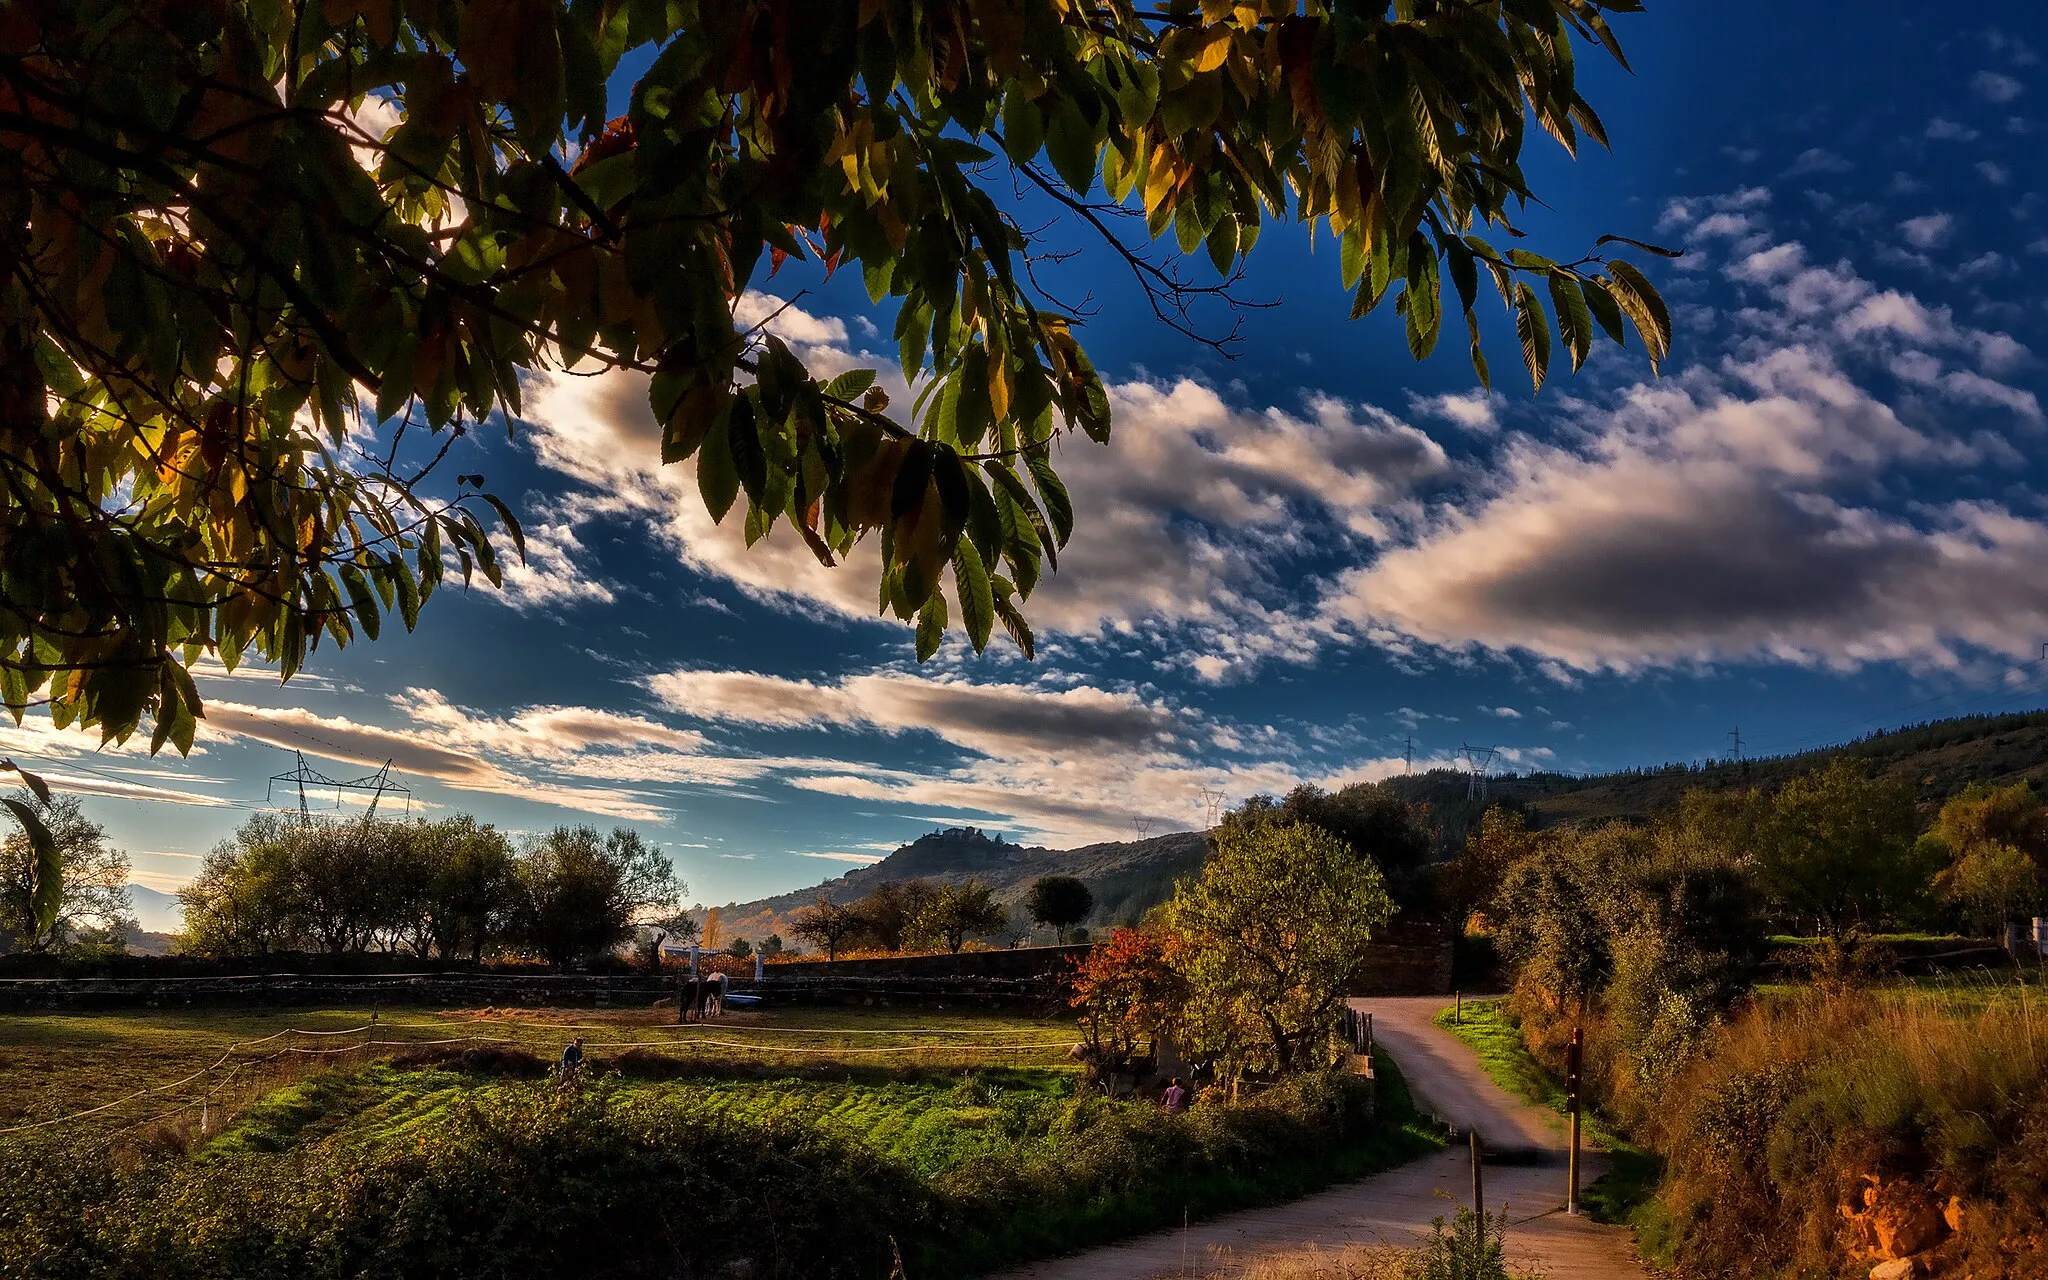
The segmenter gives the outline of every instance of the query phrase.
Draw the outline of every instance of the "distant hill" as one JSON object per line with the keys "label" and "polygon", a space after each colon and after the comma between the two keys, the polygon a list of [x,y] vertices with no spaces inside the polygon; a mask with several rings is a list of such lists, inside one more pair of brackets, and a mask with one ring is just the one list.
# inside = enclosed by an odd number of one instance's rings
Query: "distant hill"
{"label": "distant hill", "polygon": [[884,882],[926,878],[950,882],[977,879],[989,884],[1006,904],[1018,902],[1035,879],[1047,874],[1069,874],[1081,878],[1095,894],[1095,909],[1085,924],[1092,927],[1135,922],[1146,910],[1169,897],[1175,881],[1199,868],[1207,847],[1203,833],[1177,832],[1140,841],[1097,844],[1065,851],[1015,844],[971,827],[933,831],[877,862],[816,886],[750,902],[725,904],[718,908],[724,934],[758,940],[774,932],[789,941],[790,915],[822,894],[834,902],[853,902]]}
{"label": "distant hill", "polygon": [[[1484,798],[1473,798],[1468,774],[1443,769],[1389,779],[1386,784],[1411,803],[1426,804],[1440,857],[1461,849],[1467,831],[1491,803],[1521,807],[1534,825],[1645,819],[1675,808],[1686,790],[1754,787],[1767,792],[1842,755],[1860,761],[1870,772],[1907,781],[1929,808],[1973,782],[2007,784],[2023,780],[2048,791],[2048,709],[2020,713],[1965,717],[1912,725],[1813,751],[1737,762],[1678,763],[1585,776],[1540,772],[1489,777]],[[1060,872],[1081,877],[1097,896],[1090,927],[1131,922],[1170,895],[1175,881],[1199,869],[1207,845],[1203,833],[1181,832],[1136,842],[1106,843],[1063,852],[1014,844],[969,827],[929,833],[876,863],[815,887],[718,909],[725,934],[756,940],[776,932],[789,939],[788,916],[823,893],[834,901],[852,901],[884,882],[924,877],[955,881],[976,877],[990,884],[1005,902],[1016,902],[1036,877]]]}
{"label": "distant hill", "polygon": [[1409,801],[1428,804],[1443,848],[1460,847],[1465,831],[1489,803],[1522,806],[1534,825],[1643,819],[1675,808],[1686,790],[1755,788],[1769,792],[1839,756],[1849,757],[1873,773],[1910,783],[1923,805],[1933,806],[1974,782],[2005,784],[2027,780],[2039,790],[2048,789],[2048,709],[2018,713],[1963,717],[1889,729],[1846,743],[1794,754],[1748,760],[1665,764],[1585,777],[1541,772],[1488,778],[1485,800],[1468,800],[1469,775],[1449,769],[1391,779],[1388,784]]}
{"label": "distant hill", "polygon": [[127,890],[136,920],[144,931],[166,934],[180,933],[184,927],[181,904],[175,894],[166,893],[137,884],[128,884]]}

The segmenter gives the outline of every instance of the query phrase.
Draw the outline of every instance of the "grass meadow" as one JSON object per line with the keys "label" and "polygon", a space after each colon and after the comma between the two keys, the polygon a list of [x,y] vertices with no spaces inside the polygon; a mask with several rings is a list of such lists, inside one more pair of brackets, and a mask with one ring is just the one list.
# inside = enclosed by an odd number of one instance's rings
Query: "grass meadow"
{"label": "grass meadow", "polygon": [[[1435,1150],[1442,1140],[1416,1117],[1395,1072],[1374,1099],[1355,1079],[1310,1075],[1232,1105],[1212,1099],[1175,1118],[1145,1100],[1112,1100],[1088,1091],[1068,1057],[1072,1024],[1008,1015],[915,1010],[770,1010],[679,1029],[652,1010],[386,1011],[337,1010],[193,1011],[22,1017],[0,1027],[0,1205],[0,1269],[17,1276],[320,1280],[367,1275],[850,1277],[959,1277],[1220,1212],[1292,1197]],[[584,1036],[589,1068],[573,1086],[555,1081],[550,1064],[571,1035]]]}

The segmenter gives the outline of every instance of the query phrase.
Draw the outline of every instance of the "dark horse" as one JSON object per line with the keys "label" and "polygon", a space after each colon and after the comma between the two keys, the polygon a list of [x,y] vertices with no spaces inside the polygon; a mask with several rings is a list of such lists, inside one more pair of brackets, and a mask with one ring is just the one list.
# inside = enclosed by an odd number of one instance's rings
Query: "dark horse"
{"label": "dark horse", "polygon": [[684,979],[678,1002],[678,1022],[700,1021],[723,1011],[726,977],[721,973],[702,974]]}

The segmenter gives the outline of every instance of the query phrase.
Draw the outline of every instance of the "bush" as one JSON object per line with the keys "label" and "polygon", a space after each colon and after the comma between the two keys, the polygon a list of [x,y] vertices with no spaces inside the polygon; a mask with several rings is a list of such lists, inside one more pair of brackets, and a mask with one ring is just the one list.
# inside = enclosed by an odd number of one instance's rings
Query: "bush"
{"label": "bush", "polygon": [[[1378,1116],[1357,1080],[1309,1075],[1240,1105],[1203,1107],[1173,1118],[1149,1104],[1073,1095],[1046,1073],[997,1073],[856,1085],[807,1080],[632,1082],[602,1076],[579,1088],[377,1068],[313,1076],[272,1097],[196,1153],[76,1151],[57,1138],[0,1146],[0,1253],[11,1277],[241,1280],[472,1276],[509,1280],[573,1277],[751,1275],[759,1280],[889,1276],[899,1253],[913,1280],[964,1274],[1307,1190],[1394,1163],[1433,1146],[1394,1083]],[[655,1063],[618,1064],[652,1077]],[[479,1071],[525,1066],[477,1062]]]}
{"label": "bush", "polygon": [[1843,996],[1812,991],[1749,1009],[1717,1036],[1713,1053],[1674,1077],[1646,1134],[1671,1160],[1661,1199],[1679,1264],[1690,1274],[1834,1274],[1852,1266],[1868,1267],[1872,1254],[1857,1252],[1860,1217],[1874,1200],[1958,1206],[1961,1232],[1938,1231],[1934,1257],[1960,1274],[2024,1276],[2048,1244],[2048,1042],[2039,994],[2012,987],[2010,996],[1964,1001],[1872,989]]}

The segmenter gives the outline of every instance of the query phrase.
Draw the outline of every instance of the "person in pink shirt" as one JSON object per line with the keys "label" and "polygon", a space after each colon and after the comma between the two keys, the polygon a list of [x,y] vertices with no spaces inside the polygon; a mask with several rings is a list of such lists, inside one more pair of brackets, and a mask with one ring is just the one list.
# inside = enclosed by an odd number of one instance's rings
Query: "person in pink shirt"
{"label": "person in pink shirt", "polygon": [[1191,1098],[1190,1092],[1180,1077],[1174,1077],[1161,1097],[1162,1106],[1168,1115],[1179,1115],[1188,1108]]}

